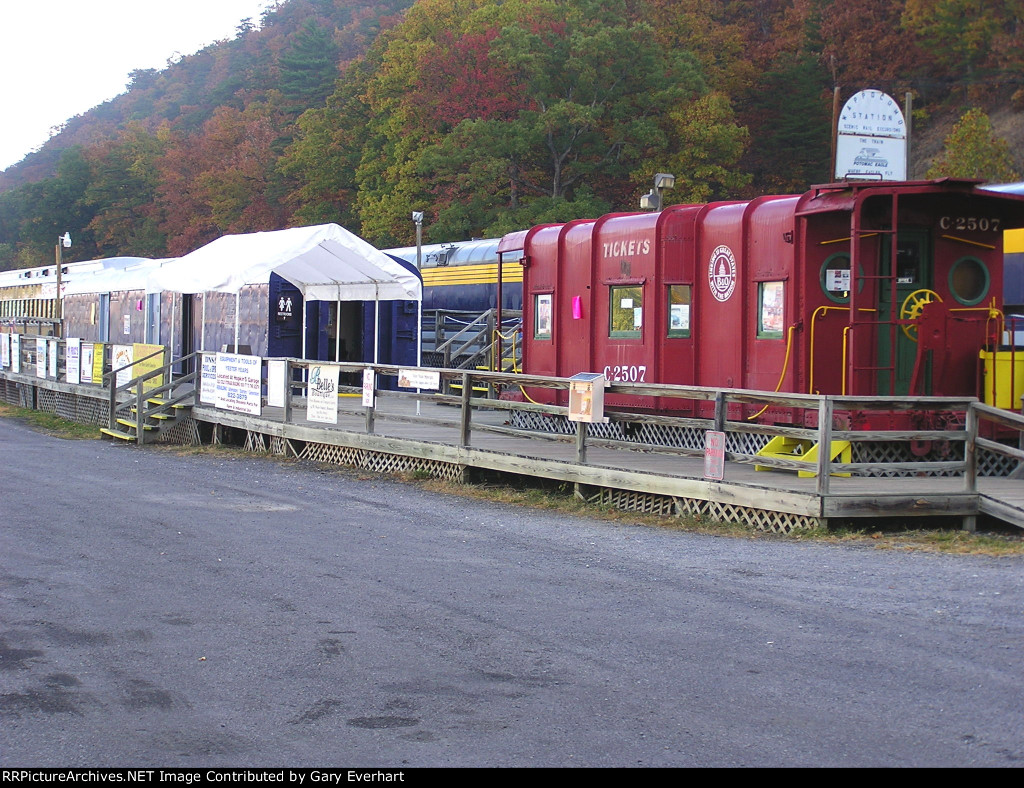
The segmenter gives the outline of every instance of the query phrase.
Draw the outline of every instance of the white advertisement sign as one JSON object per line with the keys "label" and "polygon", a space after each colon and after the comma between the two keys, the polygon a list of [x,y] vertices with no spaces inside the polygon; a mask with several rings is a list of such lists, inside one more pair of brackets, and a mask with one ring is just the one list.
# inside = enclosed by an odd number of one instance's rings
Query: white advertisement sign
{"label": "white advertisement sign", "polygon": [[127,345],[114,345],[111,352],[112,358],[112,370],[119,370],[116,375],[116,386],[119,387],[123,386],[130,382],[133,376],[133,369],[131,366],[134,360],[134,350],[133,346]]}
{"label": "white advertisement sign", "polygon": [[261,412],[261,369],[262,365],[260,357],[236,354],[218,353],[216,357],[216,407],[259,416]]}
{"label": "white advertisement sign", "polygon": [[80,360],[81,378],[81,383],[93,383],[93,369],[94,353],[95,347],[93,343],[83,343],[81,347],[81,356]]}
{"label": "white advertisement sign", "polygon": [[268,406],[273,407],[284,407],[285,403],[286,389],[286,379],[288,362],[285,360],[268,360],[267,364],[268,374]]}
{"label": "white advertisement sign", "polygon": [[205,353],[202,356],[201,378],[200,387],[200,402],[206,404],[216,405],[217,391],[217,354]]}
{"label": "white advertisement sign", "polygon": [[440,387],[440,373],[436,372],[419,369],[400,369],[398,377],[398,386],[404,388],[411,388],[433,390],[438,390]]}
{"label": "white advertisement sign", "polygon": [[49,377],[56,380],[58,376],[58,342],[56,339],[48,341],[48,351]]}
{"label": "white advertisement sign", "polygon": [[10,361],[10,334],[2,333],[0,336],[0,365],[4,368],[8,368],[11,366]]}
{"label": "white advertisement sign", "polygon": [[47,341],[43,338],[37,338],[35,342],[36,346],[36,374],[38,378],[46,378],[47,358]]}
{"label": "white advertisement sign", "polygon": [[82,339],[74,338],[69,338],[66,340],[65,355],[66,379],[68,383],[77,384],[81,382],[81,369],[80,364]]}
{"label": "white advertisement sign", "polygon": [[20,334],[11,334],[11,359],[12,371],[15,373],[21,373]]}
{"label": "white advertisement sign", "polygon": [[854,95],[844,105],[838,121],[835,178],[856,177],[892,181],[906,180],[906,126],[902,112],[896,101],[886,94],[876,90],[864,90]]}
{"label": "white advertisement sign", "polygon": [[65,374],[68,379],[68,383],[82,383],[82,340],[78,339],[69,339],[65,346]]}
{"label": "white advertisement sign", "polygon": [[313,421],[336,424],[338,413],[338,384],[340,368],[335,365],[317,365],[310,367],[307,395],[307,420]]}

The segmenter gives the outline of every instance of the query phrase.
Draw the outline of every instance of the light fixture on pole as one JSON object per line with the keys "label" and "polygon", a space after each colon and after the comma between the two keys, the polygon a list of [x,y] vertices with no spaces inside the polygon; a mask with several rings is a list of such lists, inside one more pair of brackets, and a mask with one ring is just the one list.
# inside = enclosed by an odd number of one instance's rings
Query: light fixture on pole
{"label": "light fixture on pole", "polygon": [[654,177],[654,188],[648,193],[642,196],[640,200],[640,206],[642,210],[660,211],[663,207],[664,191],[675,187],[675,175],[668,173],[657,173]]}
{"label": "light fixture on pole", "polygon": [[[416,344],[416,364],[419,369],[422,365],[422,297],[423,293],[422,282],[422,227],[424,212],[415,210],[412,214],[412,219],[416,227],[416,262],[418,275],[420,279],[420,291],[417,303],[417,323],[415,340]],[[416,404],[416,415],[420,416],[420,401],[417,397]],[[417,389],[417,396],[421,391]]]}
{"label": "light fixture on pole", "polygon": [[72,240],[69,232],[65,232],[63,236],[59,236],[55,249],[56,266],[57,316],[60,322],[58,335],[63,336],[63,326],[62,321],[63,317],[62,298],[63,248],[71,248],[72,244]]}

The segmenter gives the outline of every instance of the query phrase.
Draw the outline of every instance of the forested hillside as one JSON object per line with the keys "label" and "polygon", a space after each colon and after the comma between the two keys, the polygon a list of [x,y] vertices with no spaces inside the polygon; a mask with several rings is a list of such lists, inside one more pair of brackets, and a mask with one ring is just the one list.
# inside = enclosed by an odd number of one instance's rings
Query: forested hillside
{"label": "forested hillside", "polygon": [[[158,70],[135,71],[125,94],[68,122],[61,133],[0,177],[0,269],[50,263],[56,237],[68,230],[76,240],[70,260],[122,255],[156,257],[183,254],[223,234],[334,221],[385,247],[411,242],[411,210],[425,211],[425,240],[434,242],[501,233],[539,223],[634,209],[658,170],[678,176],[670,201],[681,202],[799,190],[829,180],[830,128],[834,87],[844,100],[859,89],[878,88],[901,100],[913,94],[915,143],[910,177],[924,177],[929,169],[996,180],[1019,177],[1017,110],[1024,109],[1024,3],[981,0],[335,0],[283,0],[257,20],[243,20],[234,36]],[[953,158],[942,150],[953,123],[970,110],[955,144],[972,155]]]}

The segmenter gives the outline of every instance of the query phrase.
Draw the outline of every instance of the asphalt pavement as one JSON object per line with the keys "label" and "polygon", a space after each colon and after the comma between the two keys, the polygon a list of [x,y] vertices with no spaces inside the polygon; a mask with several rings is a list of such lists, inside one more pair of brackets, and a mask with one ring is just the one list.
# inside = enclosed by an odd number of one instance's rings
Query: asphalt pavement
{"label": "asphalt pavement", "polygon": [[1024,559],[943,555],[791,540],[713,537],[654,527],[600,521],[431,493],[410,483],[238,453],[191,454],[42,435],[12,420],[0,422],[0,740],[0,766],[500,767],[1021,766],[1024,756]]}

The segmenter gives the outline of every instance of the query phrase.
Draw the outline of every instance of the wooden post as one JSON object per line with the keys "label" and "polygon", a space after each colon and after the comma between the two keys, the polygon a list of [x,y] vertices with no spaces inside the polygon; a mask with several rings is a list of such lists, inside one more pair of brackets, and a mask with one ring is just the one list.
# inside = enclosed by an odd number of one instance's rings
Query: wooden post
{"label": "wooden post", "polygon": [[145,443],[144,413],[144,388],[142,379],[137,379],[135,391],[136,429],[137,444],[141,445]]}
{"label": "wooden post", "polygon": [[587,423],[582,421],[577,422],[576,443],[576,460],[578,464],[586,464],[586,445]]}
{"label": "wooden post", "polygon": [[[968,405],[966,416],[965,462],[964,471],[964,488],[966,492],[977,493],[977,449],[976,440],[978,436],[980,420],[974,403]],[[962,517],[962,531],[974,533],[976,531],[977,521],[977,513]]]}
{"label": "wooden post", "polygon": [[464,447],[470,447],[471,423],[471,406],[470,402],[472,391],[472,380],[469,371],[463,371],[462,378],[461,413],[460,428],[460,445]]}
{"label": "wooden post", "polygon": [[293,403],[292,381],[293,369],[291,360],[286,360],[285,389],[284,396],[283,419],[283,423],[287,424],[291,423]]}
{"label": "wooden post", "polygon": [[116,377],[111,370],[109,382],[109,424],[108,426],[110,430],[116,430]]}
{"label": "wooden post", "polygon": [[829,493],[830,483],[831,447],[833,400],[826,395],[820,399],[819,410],[817,476],[816,490],[818,495],[824,497]]}
{"label": "wooden post", "polygon": [[727,406],[725,393],[720,391],[715,395],[714,426],[714,430],[720,432],[725,432],[725,428],[727,417]]}

